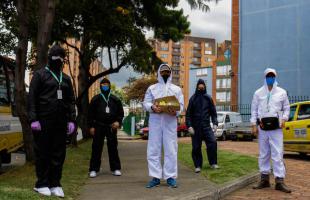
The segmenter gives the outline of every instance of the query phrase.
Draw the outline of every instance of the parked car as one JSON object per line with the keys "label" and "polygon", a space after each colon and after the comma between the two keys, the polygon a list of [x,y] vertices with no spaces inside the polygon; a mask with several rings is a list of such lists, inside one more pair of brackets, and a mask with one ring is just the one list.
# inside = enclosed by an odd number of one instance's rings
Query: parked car
{"label": "parked car", "polygon": [[290,109],[290,113],[288,122],[285,123],[285,127],[283,128],[284,140],[284,150],[287,151],[298,152],[302,155],[307,155],[305,154],[310,153],[310,101],[306,101],[304,102],[300,102],[292,104],[291,105]]}
{"label": "parked car", "polygon": [[[186,125],[184,124],[180,124],[179,126],[178,124],[177,131],[178,137],[183,137],[188,135],[188,130],[186,129],[188,129]],[[139,132],[139,134],[142,138],[143,139],[148,139],[148,135],[149,129],[148,127],[143,127],[145,128],[141,128]]]}
{"label": "parked car", "polygon": [[218,119],[218,128],[215,134],[216,137],[221,140],[226,140],[230,138],[231,134],[231,129],[240,126],[242,123],[242,119],[240,113],[227,111],[219,111],[218,113],[217,111]]}

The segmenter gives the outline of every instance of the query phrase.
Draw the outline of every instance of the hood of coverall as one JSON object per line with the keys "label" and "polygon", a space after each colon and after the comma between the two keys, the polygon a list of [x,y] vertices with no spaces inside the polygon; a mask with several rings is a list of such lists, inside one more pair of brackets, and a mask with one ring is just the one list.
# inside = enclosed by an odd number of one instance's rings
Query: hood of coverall
{"label": "hood of coverall", "polygon": [[268,73],[272,73],[274,74],[276,79],[273,85],[273,89],[277,87],[278,86],[277,77],[277,73],[275,69],[271,68],[267,68],[264,72],[264,86],[268,91],[268,86],[266,80],[266,76]]}
{"label": "hood of coverall", "polygon": [[167,64],[161,64],[158,69],[158,73],[157,76],[158,76],[157,78],[159,83],[165,84],[164,80],[160,73],[162,67],[166,66],[170,69],[171,73],[168,79],[166,84],[168,84],[172,82],[172,72],[171,67]]}
{"label": "hood of coverall", "polygon": [[[200,79],[199,79],[197,83],[196,88],[195,94],[202,94],[206,94],[207,93],[206,89],[206,85],[204,80]],[[201,85],[199,84],[203,84],[205,88],[204,91],[203,91],[200,93],[200,91],[198,89],[198,85]]]}

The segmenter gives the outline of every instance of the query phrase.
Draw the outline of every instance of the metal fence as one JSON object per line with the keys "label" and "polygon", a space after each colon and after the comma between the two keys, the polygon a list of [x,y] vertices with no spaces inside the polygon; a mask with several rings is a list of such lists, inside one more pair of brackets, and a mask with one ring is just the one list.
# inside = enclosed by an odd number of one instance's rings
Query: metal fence
{"label": "metal fence", "polygon": [[[238,112],[240,113],[242,118],[244,122],[248,122],[250,121],[251,113],[251,104],[241,104],[239,105],[222,105],[216,106],[217,111],[227,111]],[[310,97],[308,96],[289,96],[289,100],[291,104],[294,103],[305,101],[310,101]]]}

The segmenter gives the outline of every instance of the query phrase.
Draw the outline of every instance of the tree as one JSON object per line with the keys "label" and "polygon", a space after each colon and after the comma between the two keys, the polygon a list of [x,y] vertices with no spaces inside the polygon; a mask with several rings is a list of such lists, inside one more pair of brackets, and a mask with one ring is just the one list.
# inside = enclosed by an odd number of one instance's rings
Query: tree
{"label": "tree", "polygon": [[186,0],[191,7],[191,9],[199,9],[206,12],[210,11],[210,7],[207,4],[207,2],[216,1],[214,2],[219,3],[217,2],[221,0]]}
{"label": "tree", "polygon": [[136,100],[139,102],[143,101],[145,93],[146,93],[148,87],[153,84],[157,83],[157,79],[154,77],[144,77],[140,79],[138,79],[131,84],[131,86],[127,87],[125,90],[126,97],[126,101],[132,100]]}
{"label": "tree", "polygon": [[[88,107],[88,88],[99,78],[112,73],[116,73],[123,67],[131,65],[136,71],[147,72],[151,71],[151,66],[160,62],[155,53],[145,39],[142,29],[149,28],[153,28],[156,36],[166,41],[170,39],[175,41],[183,38],[184,34],[189,32],[189,24],[186,17],[183,16],[183,10],[173,10],[167,7],[177,7],[178,0],[169,1],[171,0],[147,1],[143,0],[131,1],[68,1],[63,1],[59,8],[56,8],[56,22],[53,30],[55,39],[63,42],[75,49],[78,53],[80,58],[79,73],[79,88],[77,101],[78,113],[78,122],[83,131],[83,136],[87,137],[86,118]],[[99,47],[108,49],[110,64],[108,70],[94,76],[89,73],[89,65],[96,56],[96,52]],[[81,44],[80,48],[67,43],[66,38],[71,37],[81,38]],[[116,59],[116,64],[112,59],[112,53]]]}

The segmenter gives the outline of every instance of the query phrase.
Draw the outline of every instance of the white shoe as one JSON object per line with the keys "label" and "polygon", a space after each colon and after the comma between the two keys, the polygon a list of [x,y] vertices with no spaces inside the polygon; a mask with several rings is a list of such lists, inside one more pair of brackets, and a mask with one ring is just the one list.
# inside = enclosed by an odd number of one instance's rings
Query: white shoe
{"label": "white shoe", "polygon": [[52,187],[54,188],[50,188],[51,194],[58,197],[64,198],[64,193],[62,187]]}
{"label": "white shoe", "polygon": [[210,166],[212,167],[210,168],[215,169],[219,169],[219,166],[216,164],[214,164]]}
{"label": "white shoe", "polygon": [[38,192],[38,193],[43,195],[46,196],[51,196],[51,192],[49,188],[47,187],[42,187],[40,188],[34,188],[34,191]]}
{"label": "white shoe", "polygon": [[195,173],[200,173],[201,172],[201,168],[197,167],[199,168],[195,168]]}
{"label": "white shoe", "polygon": [[121,176],[121,171],[120,170],[116,170],[111,173],[115,176]]}
{"label": "white shoe", "polygon": [[96,171],[91,171],[89,174],[90,179],[91,178],[95,178],[97,175]]}

